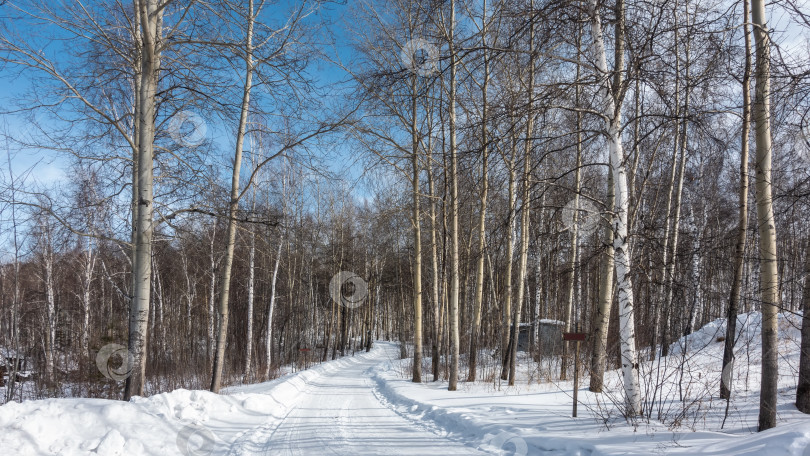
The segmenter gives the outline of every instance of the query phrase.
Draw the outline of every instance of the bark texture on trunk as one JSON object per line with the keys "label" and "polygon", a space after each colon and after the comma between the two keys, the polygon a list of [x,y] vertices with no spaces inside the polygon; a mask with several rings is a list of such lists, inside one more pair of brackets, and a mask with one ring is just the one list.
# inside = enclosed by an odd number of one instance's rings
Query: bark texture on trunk
{"label": "bark texture on trunk", "polygon": [[629,195],[626,166],[621,137],[621,73],[624,69],[624,0],[618,0],[616,7],[617,16],[616,31],[616,65],[612,87],[610,81],[601,22],[597,0],[590,0],[590,22],[593,44],[592,49],[601,85],[602,105],[611,166],[614,181],[615,203],[613,222],[614,240],[613,244],[615,259],[617,287],[619,303],[619,329],[621,349],[621,366],[625,392],[626,413],[629,417],[640,413],[641,399],[637,373],[638,369],[636,350],[634,319],[634,299],[631,275],[631,261],[627,231],[629,207]]}
{"label": "bark texture on trunk", "polygon": [[153,170],[156,98],[158,75],[160,68],[160,59],[159,48],[161,44],[163,10],[157,0],[136,0],[134,5],[139,29],[138,43],[140,64],[138,79],[137,105],[138,109],[137,125],[138,145],[136,168],[137,197],[136,202],[136,222],[134,228],[133,289],[130,307],[128,349],[132,357],[133,365],[125,387],[124,399],[128,400],[134,396],[144,395],[147,348],[148,319],[150,306],[153,224]]}
{"label": "bark texture on trunk", "polygon": [[456,61],[457,57],[454,44],[455,24],[455,1],[451,1],[449,38],[450,52],[450,93],[448,102],[449,108],[450,157],[451,205],[451,279],[449,308],[450,366],[448,391],[456,391],[458,382],[460,341],[459,334],[459,271],[460,267],[459,242],[459,212],[458,189],[458,169],[456,134]]}
{"label": "bark texture on trunk", "polygon": [[[285,239],[281,236],[278,242],[271,281],[271,288],[270,299],[268,305],[268,310],[265,347],[266,364],[265,369],[265,378],[269,379],[271,372],[273,360],[272,354],[273,336],[273,319],[276,297],[276,288],[278,273],[281,258],[282,246]],[[323,345],[327,347],[328,343]]]}
{"label": "bark texture on trunk", "polygon": [[253,47],[252,42],[254,22],[254,15],[253,0],[249,0],[247,18],[247,31],[245,49],[245,63],[246,73],[241,104],[239,124],[236,133],[236,143],[230,196],[228,225],[226,243],[226,250],[221,272],[221,289],[219,299],[219,322],[217,334],[217,339],[210,390],[215,393],[219,392],[221,386],[222,374],[224,366],[229,318],[229,297],[231,273],[233,262],[237,224],[236,218],[237,214],[240,182],[240,174],[252,84],[253,68]]}
{"label": "bark texture on trunk", "polygon": [[772,140],[770,124],[770,40],[767,26],[764,0],[752,0],[751,6],[756,48],[756,79],[755,99],[752,112],[755,126],[756,149],[755,172],[756,201],[759,242],[760,272],[760,295],[762,318],[761,336],[762,340],[761,393],[760,391],[759,432],[776,427],[776,415],[778,368],[777,314],[780,306],[777,255],[777,241],[772,199]]}
{"label": "bark texture on trunk", "polygon": [[[589,390],[593,392],[603,392],[604,378],[606,366],[606,359],[609,323],[614,293],[613,284],[615,269],[613,244],[614,238],[613,228],[606,226],[604,237],[605,250],[602,255],[602,268],[600,276],[598,304],[594,312],[594,326],[592,342],[592,352]],[[614,187],[612,170],[608,170],[608,185],[606,203],[608,213],[612,213],[614,206]]]}
{"label": "bark texture on trunk", "polygon": [[421,231],[420,196],[420,181],[419,176],[421,169],[419,161],[419,143],[417,117],[418,112],[417,97],[417,76],[414,72],[411,76],[411,91],[412,113],[411,124],[412,146],[411,156],[412,172],[411,180],[412,188],[412,220],[414,251],[413,275],[414,351],[412,377],[412,382],[420,383],[422,375],[422,258]]}
{"label": "bark texture on trunk", "polygon": [[[475,381],[477,376],[477,353],[483,305],[483,290],[485,267],[486,225],[486,218],[488,191],[488,156],[489,152],[488,145],[489,139],[487,123],[488,109],[488,102],[487,98],[489,79],[489,63],[488,52],[484,51],[484,70],[482,90],[481,150],[482,162],[481,169],[482,174],[478,226],[478,253],[475,282],[475,290],[472,329],[470,340],[469,360],[468,381]],[[486,13],[488,3],[484,0],[483,7],[482,27],[481,31],[482,37],[482,46],[486,49],[487,18]]]}
{"label": "bark texture on trunk", "polygon": [[[522,308],[525,294],[525,285],[527,274],[527,264],[529,241],[529,228],[531,208],[531,173],[532,159],[531,161],[534,129],[534,115],[533,108],[535,71],[534,38],[534,22],[532,21],[529,27],[529,62],[527,88],[528,112],[527,111],[526,132],[522,179],[522,198],[520,244],[520,252],[518,274],[518,287],[512,326],[512,335],[509,368],[509,386],[514,386],[516,378],[516,354],[518,350]],[[530,9],[533,13],[534,1],[530,1]]]}
{"label": "bark texture on trunk", "polygon": [[516,196],[516,176],[514,158],[516,154],[516,141],[513,136],[512,147],[512,158],[505,161],[509,169],[508,194],[508,204],[509,202],[507,229],[508,229],[507,240],[506,264],[504,294],[502,312],[502,321],[501,346],[503,362],[502,364],[501,379],[506,381],[508,378],[509,366],[511,361],[512,339],[512,330],[511,326],[512,318],[512,308],[513,268],[515,236]]}
{"label": "bark texture on trunk", "polygon": [[[252,365],[253,341],[253,326],[254,320],[253,316],[254,310],[255,282],[255,232],[251,228],[250,239],[248,269],[248,278],[247,315],[247,320],[245,324],[246,328],[246,347],[244,365],[244,373],[247,378],[250,378]],[[252,206],[255,208],[255,204]]]}
{"label": "bark texture on trunk", "polygon": [[435,186],[433,174],[431,147],[428,145],[428,187],[430,195],[431,243],[432,279],[432,294],[434,319],[433,324],[432,351],[432,373],[434,382],[439,380],[440,370],[441,320],[441,311],[442,303],[440,293],[440,279],[438,253],[438,244],[437,207],[435,191]]}

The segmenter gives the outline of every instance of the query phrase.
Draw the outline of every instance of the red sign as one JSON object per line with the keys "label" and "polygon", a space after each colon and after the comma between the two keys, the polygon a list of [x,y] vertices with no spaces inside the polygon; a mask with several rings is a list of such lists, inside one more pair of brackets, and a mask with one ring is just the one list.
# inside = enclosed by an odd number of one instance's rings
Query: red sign
{"label": "red sign", "polygon": [[584,333],[563,333],[563,340],[566,341],[585,341],[586,339],[586,334]]}
{"label": "red sign", "polygon": [[303,352],[307,352],[312,351],[308,348],[301,348],[303,349],[299,349],[299,351]]}

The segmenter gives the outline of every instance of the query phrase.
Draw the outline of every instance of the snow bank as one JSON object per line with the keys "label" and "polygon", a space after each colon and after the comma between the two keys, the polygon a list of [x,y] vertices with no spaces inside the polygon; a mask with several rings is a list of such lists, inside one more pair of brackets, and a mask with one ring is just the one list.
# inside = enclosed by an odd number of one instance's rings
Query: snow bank
{"label": "snow bank", "polygon": [[0,407],[0,454],[20,456],[59,455],[64,456],[94,455],[113,456],[156,456],[201,454],[210,455],[253,455],[251,448],[272,430],[301,397],[310,382],[359,360],[344,358],[265,383],[227,389],[220,395],[204,391],[177,390],[145,398],[137,396],[128,402],[99,399],[53,399],[8,403]]}
{"label": "snow bank", "polygon": [[[722,344],[726,334],[727,323],[725,318],[715,320],[687,336],[681,338],[670,346],[672,354],[681,354],[685,350],[691,352],[699,351],[716,343]],[[760,312],[751,312],[738,315],[736,327],[736,342],[735,346],[750,345],[758,346],[761,332],[762,316]],[[800,340],[801,314],[779,313],[778,318],[779,340]]]}
{"label": "snow bank", "polygon": [[[756,434],[761,350],[760,338],[761,314],[754,312],[738,316],[735,350],[738,362],[733,375],[734,391],[728,418],[724,421],[726,402],[717,398],[722,367],[722,357],[726,327],[725,319],[718,319],[673,344],[670,357],[642,363],[642,373],[646,392],[656,394],[655,403],[645,399],[645,407],[652,407],[652,418],[627,422],[611,411],[621,399],[621,379],[616,370],[606,373],[607,394],[594,394],[587,390],[587,377],[581,382],[579,392],[579,418],[571,418],[573,386],[571,382],[538,383],[528,381],[533,364],[519,363],[517,386],[508,388],[505,383],[460,382],[458,391],[448,392],[446,382],[413,384],[404,373],[411,360],[382,362],[372,373],[378,397],[401,415],[454,439],[477,442],[480,449],[522,455],[544,454],[639,455],[662,454],[763,455],[810,456],[810,419],[794,407],[800,336],[801,315],[779,314],[779,395],[777,428]],[[664,423],[655,419],[659,407],[668,416]],[[684,402],[691,408],[681,414]],[[399,351],[391,345],[392,357]]]}
{"label": "snow bank", "polygon": [[[460,391],[448,392],[444,383],[416,384],[400,378],[394,362],[389,361],[382,364],[371,373],[376,383],[376,394],[379,400],[407,419],[418,422],[434,431],[451,439],[466,442],[476,442],[481,450],[497,454],[514,454],[519,455],[552,454],[576,456],[598,454],[593,445],[575,439],[540,435],[539,429],[533,429],[492,419],[494,414],[509,418],[517,418],[517,409],[511,407],[514,397],[494,396],[484,399],[485,405],[481,407],[479,394],[471,401],[468,393]],[[454,406],[450,407],[438,404],[449,397]],[[394,344],[389,344],[391,348],[398,351]]]}
{"label": "snow bank", "polygon": [[227,416],[239,406],[234,399],[199,391],[179,390],[172,393],[158,395],[147,399],[140,398],[127,402],[98,399],[51,399],[19,403],[11,402],[0,407],[0,446],[5,454],[25,456],[30,455],[163,455],[180,454],[175,443],[177,434],[186,424],[201,423],[210,420],[212,415]]}

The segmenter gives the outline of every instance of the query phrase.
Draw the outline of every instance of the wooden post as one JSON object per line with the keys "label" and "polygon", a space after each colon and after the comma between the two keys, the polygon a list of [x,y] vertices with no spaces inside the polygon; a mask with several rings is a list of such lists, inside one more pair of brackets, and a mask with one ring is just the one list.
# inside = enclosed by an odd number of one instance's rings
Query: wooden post
{"label": "wooden post", "polygon": [[578,392],[579,377],[580,351],[580,347],[581,341],[577,340],[576,342],[575,359],[574,385],[573,396],[573,409],[572,416],[577,418]]}
{"label": "wooden post", "polygon": [[586,339],[586,333],[563,333],[563,341],[576,341],[575,356],[575,366],[573,390],[573,405],[572,416],[577,418],[578,391],[579,375],[580,353],[581,342]]}

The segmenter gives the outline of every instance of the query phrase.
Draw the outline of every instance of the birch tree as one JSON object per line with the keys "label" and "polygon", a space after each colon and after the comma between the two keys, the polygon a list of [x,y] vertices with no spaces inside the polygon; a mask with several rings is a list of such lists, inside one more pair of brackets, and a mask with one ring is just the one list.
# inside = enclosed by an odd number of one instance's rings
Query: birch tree
{"label": "birch tree", "polygon": [[[613,244],[614,238],[614,232],[611,226],[606,225],[604,229],[604,243],[605,247],[601,257],[598,301],[593,313],[594,327],[592,338],[589,391],[601,393],[603,390],[606,365],[609,322],[614,295],[614,277],[615,269]],[[609,213],[613,213],[615,201],[614,193],[613,170],[608,169],[607,189],[605,203]]]}
{"label": "birch tree", "polygon": [[253,37],[256,14],[254,7],[254,0],[249,0],[245,13],[246,25],[246,32],[242,57],[245,65],[245,75],[239,120],[236,132],[236,140],[228,214],[226,240],[226,250],[223,260],[220,280],[221,288],[219,298],[219,321],[217,335],[217,339],[210,390],[216,394],[220,391],[227,338],[229,315],[229,295],[237,226],[237,213],[240,195],[240,174],[244,143],[247,127],[254,68],[254,56]]}
{"label": "birch tree", "polygon": [[589,7],[592,48],[599,84],[599,92],[601,99],[602,120],[608,145],[611,170],[614,180],[615,204],[613,222],[614,240],[613,244],[615,260],[617,289],[619,298],[620,336],[622,373],[625,391],[626,413],[630,416],[640,413],[640,393],[637,374],[637,359],[635,341],[634,314],[634,301],[631,275],[631,262],[627,232],[629,204],[629,193],[627,179],[627,173],[621,135],[621,108],[624,95],[622,76],[624,69],[624,24],[625,10],[623,0],[618,0],[615,9],[616,14],[615,39],[615,66],[611,83],[611,73],[608,69],[601,19],[597,0],[590,0]]}
{"label": "birch tree", "polygon": [[739,210],[734,262],[734,268],[727,314],[727,322],[720,389],[720,397],[729,400],[731,396],[731,382],[734,366],[734,348],[736,340],[736,326],[742,292],[748,222],[749,163],[749,152],[751,109],[750,87],[751,81],[751,64],[750,9],[749,0],[743,0],[743,28],[745,47],[745,55],[742,85],[742,94],[743,100],[740,163],[740,180],[738,194]]}
{"label": "birch tree", "polygon": [[[571,237],[569,259],[569,275],[567,285],[567,301],[564,315],[565,325],[565,332],[571,332],[574,318],[576,313],[574,309],[575,301],[576,282],[578,278],[579,248],[580,241],[579,236],[579,220],[582,165],[582,113],[578,108],[576,114],[576,154],[574,176],[574,195],[572,217],[572,222],[570,227]],[[578,83],[581,77],[581,65],[579,61],[581,45],[581,26],[578,25],[576,42],[577,52],[576,78],[577,84],[575,88],[575,107],[580,108],[581,87]],[[567,376],[568,362],[568,344],[563,344],[563,351],[561,363],[561,380],[565,380]]]}
{"label": "birch tree", "polygon": [[442,13],[442,29],[448,44],[449,60],[449,72],[447,109],[449,138],[449,176],[450,198],[450,261],[451,265],[450,276],[450,288],[448,308],[450,347],[450,366],[448,390],[453,391],[457,390],[458,384],[460,343],[459,330],[459,320],[460,280],[459,229],[458,166],[456,127],[457,118],[456,113],[456,94],[457,88],[456,81],[458,56],[455,43],[456,23],[456,0],[450,0],[449,18]]}
{"label": "birch tree", "polygon": [[154,229],[153,178],[156,101],[159,73],[161,66],[161,53],[163,33],[163,15],[169,0],[162,2],[155,0],[135,0],[135,11],[138,35],[136,41],[138,58],[140,65],[136,72],[137,102],[136,116],[137,150],[134,169],[137,198],[135,208],[133,263],[133,294],[130,308],[128,349],[134,359],[131,374],[127,379],[124,396],[125,400],[144,394],[146,369],[147,337],[151,290],[152,242]]}
{"label": "birch tree", "polygon": [[45,377],[47,382],[53,382],[54,376],[56,325],[56,321],[55,262],[55,228],[53,220],[45,213],[40,213],[37,217],[36,235],[37,243],[37,253],[40,270],[38,274],[40,280],[45,301],[45,314],[44,337]]}
{"label": "birch tree", "polygon": [[487,1],[484,0],[482,6],[482,21],[479,31],[484,62],[483,75],[483,81],[481,85],[481,182],[478,219],[478,245],[473,316],[468,365],[468,381],[475,381],[477,373],[478,340],[480,331],[483,302],[484,276],[486,237],[486,221],[488,190],[489,184],[488,177],[489,139],[488,116],[488,91],[490,79],[490,53],[487,46]]}
{"label": "birch tree", "polygon": [[[512,326],[512,336],[509,369],[509,385],[514,387],[516,376],[516,357],[519,341],[521,315],[525,293],[528,268],[529,232],[531,201],[532,152],[534,132],[534,123],[535,73],[536,57],[534,44],[535,34],[534,16],[530,18],[528,41],[528,68],[526,76],[527,118],[526,117],[524,148],[523,153],[522,195],[519,268],[518,273],[518,287]],[[530,11],[534,14],[534,1],[532,0],[529,5]]]}
{"label": "birch tree", "polygon": [[755,160],[755,177],[757,224],[759,237],[760,295],[762,318],[761,334],[762,344],[762,355],[759,421],[758,430],[763,431],[776,426],[776,416],[778,377],[778,363],[777,314],[780,306],[777,255],[777,240],[772,197],[772,141],[771,130],[770,37],[766,19],[765,2],[761,0],[751,0],[752,25],[754,32],[756,53],[755,76],[755,95],[752,110],[755,132],[756,155]]}

